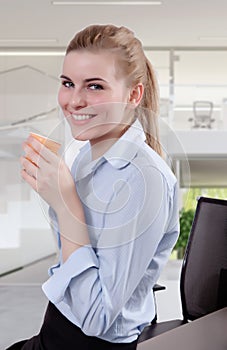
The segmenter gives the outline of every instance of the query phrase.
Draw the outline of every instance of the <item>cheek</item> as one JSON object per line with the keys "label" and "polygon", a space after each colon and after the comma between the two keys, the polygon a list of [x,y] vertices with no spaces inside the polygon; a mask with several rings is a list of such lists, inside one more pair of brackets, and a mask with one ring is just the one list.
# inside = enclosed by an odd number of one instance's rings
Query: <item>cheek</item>
{"label": "cheek", "polygon": [[63,109],[66,103],[67,103],[67,99],[65,95],[61,90],[61,88],[58,93],[58,96],[57,97],[58,103],[62,109]]}

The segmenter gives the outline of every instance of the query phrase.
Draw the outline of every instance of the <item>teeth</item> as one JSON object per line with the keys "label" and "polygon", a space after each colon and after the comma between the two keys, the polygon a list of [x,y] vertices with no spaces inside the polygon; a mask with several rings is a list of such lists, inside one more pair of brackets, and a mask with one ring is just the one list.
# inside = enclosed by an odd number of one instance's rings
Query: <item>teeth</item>
{"label": "teeth", "polygon": [[72,115],[72,117],[76,120],[87,120],[92,118],[93,117],[95,116],[93,115]]}

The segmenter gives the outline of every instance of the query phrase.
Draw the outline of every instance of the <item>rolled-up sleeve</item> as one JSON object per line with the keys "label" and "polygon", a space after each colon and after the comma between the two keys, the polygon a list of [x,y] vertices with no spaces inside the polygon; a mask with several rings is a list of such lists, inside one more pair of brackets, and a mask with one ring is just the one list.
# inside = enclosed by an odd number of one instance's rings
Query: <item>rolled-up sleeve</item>
{"label": "rolled-up sleeve", "polygon": [[69,286],[72,279],[83,275],[85,271],[92,269],[98,270],[99,266],[99,262],[97,257],[92,248],[87,246],[85,246],[80,248],[69,257],[62,265],[55,268],[50,279],[43,284],[43,289],[45,293],[48,297],[50,301],[51,301],[55,304],[60,302],[64,300],[66,291]]}

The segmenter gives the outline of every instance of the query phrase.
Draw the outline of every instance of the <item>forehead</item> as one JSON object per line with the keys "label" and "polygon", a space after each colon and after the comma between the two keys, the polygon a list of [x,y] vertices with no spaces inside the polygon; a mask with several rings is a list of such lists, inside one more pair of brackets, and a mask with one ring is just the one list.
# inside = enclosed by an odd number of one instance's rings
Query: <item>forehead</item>
{"label": "forehead", "polygon": [[90,75],[112,78],[116,78],[117,68],[117,61],[114,54],[103,50],[96,52],[92,52],[84,50],[77,51],[72,51],[65,56],[63,64],[63,71],[65,75],[69,75],[70,78],[74,76],[83,77],[83,76],[90,77]]}

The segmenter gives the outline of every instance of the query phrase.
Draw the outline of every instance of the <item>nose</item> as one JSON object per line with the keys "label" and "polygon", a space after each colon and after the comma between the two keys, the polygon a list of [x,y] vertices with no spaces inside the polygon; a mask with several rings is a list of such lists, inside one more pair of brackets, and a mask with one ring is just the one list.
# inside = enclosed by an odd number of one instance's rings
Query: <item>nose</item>
{"label": "nose", "polygon": [[72,91],[69,101],[69,103],[70,107],[76,110],[83,108],[87,105],[85,95],[84,97],[83,93],[76,91],[78,90],[73,90],[75,91]]}

